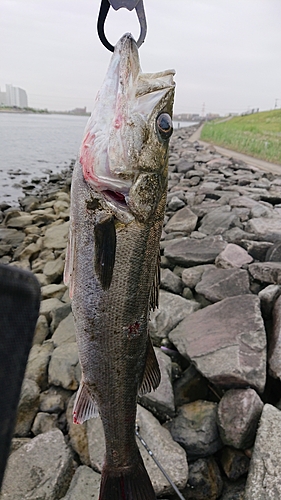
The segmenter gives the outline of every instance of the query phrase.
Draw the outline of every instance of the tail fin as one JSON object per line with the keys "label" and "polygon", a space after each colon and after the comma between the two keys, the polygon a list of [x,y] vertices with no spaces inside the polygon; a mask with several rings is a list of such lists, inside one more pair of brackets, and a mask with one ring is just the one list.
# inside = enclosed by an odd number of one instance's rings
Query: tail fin
{"label": "tail fin", "polygon": [[99,500],[157,500],[150,479],[142,461],[141,456],[139,456],[139,462],[133,467],[124,467],[124,469],[119,468],[118,470],[110,469],[110,471],[105,464],[102,473]]}

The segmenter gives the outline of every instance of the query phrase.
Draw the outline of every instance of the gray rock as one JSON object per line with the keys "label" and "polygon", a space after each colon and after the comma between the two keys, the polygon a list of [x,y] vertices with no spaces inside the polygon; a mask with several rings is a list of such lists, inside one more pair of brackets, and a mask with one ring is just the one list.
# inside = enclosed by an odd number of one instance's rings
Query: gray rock
{"label": "gray rock", "polygon": [[165,232],[168,233],[176,231],[179,231],[187,235],[191,233],[195,229],[197,222],[198,218],[188,207],[184,207],[176,212],[165,226]]}
{"label": "gray rock", "polygon": [[32,380],[25,378],[23,381],[18,407],[16,424],[14,434],[15,432],[15,436],[23,437],[28,436],[35,416],[38,410],[39,404],[39,396],[40,390],[38,385]]}
{"label": "gray rock", "polygon": [[44,247],[54,249],[64,249],[66,246],[68,237],[69,227],[69,221],[58,225],[56,223],[47,229],[45,234],[44,241]]}
{"label": "gray rock", "polygon": [[268,250],[274,245],[270,242],[262,242],[258,241],[244,240],[243,237],[240,241],[240,243],[254,259],[261,261],[263,261],[267,260],[266,257]]}
{"label": "gray rock", "polygon": [[78,388],[81,376],[81,370],[78,357],[78,352],[76,342],[71,343],[63,344],[57,347],[53,352],[49,366],[49,384],[60,386],[66,389],[75,390]]}
{"label": "gray rock", "polygon": [[[73,449],[78,455],[82,463],[83,464],[88,466],[91,465],[90,459],[88,442],[87,433],[87,426],[90,421],[87,421],[82,424],[77,425],[73,423],[73,409],[74,403],[76,396],[76,392],[70,399],[68,405],[66,415],[68,427],[68,432],[70,440],[70,444]],[[97,470],[101,470],[99,466],[101,465],[100,463]],[[92,451],[95,453],[95,450]]]}
{"label": "gray rock", "polygon": [[205,271],[200,282],[196,285],[195,289],[197,293],[202,294],[205,298],[211,302],[216,302],[228,297],[250,293],[249,284],[249,279],[247,271],[239,269],[220,269],[214,268]]}
{"label": "gray rock", "polygon": [[44,390],[46,388],[48,380],[48,369],[49,361],[51,357],[54,348],[52,341],[48,341],[41,345],[35,344],[31,349],[29,355],[25,374],[26,378],[33,380],[38,384],[40,388]]}
{"label": "gray rock", "polygon": [[258,430],[246,485],[245,496],[245,500],[254,500],[277,499],[281,498],[281,449],[279,445],[281,438],[281,412],[267,403],[264,407]]}
{"label": "gray rock", "polygon": [[226,244],[220,236],[210,237],[212,236],[199,240],[186,237],[172,242],[164,249],[164,254],[172,264],[186,267],[190,267],[199,264],[204,264],[213,263],[218,254],[225,248]]}
{"label": "gray rock", "polygon": [[6,218],[6,226],[9,228],[21,229],[32,224],[34,217],[23,212],[18,212],[18,217],[12,217]]}
{"label": "gray rock", "polygon": [[241,224],[239,218],[236,214],[231,212],[229,206],[224,206],[215,209],[205,215],[202,220],[200,227],[200,231],[208,235],[216,235],[221,234],[225,231],[235,226],[241,227]]}
{"label": "gray rock", "polygon": [[64,262],[61,258],[61,257],[56,258],[58,259],[52,260],[47,262],[44,267],[43,272],[47,278],[47,279],[49,283],[53,283],[58,281],[60,282],[61,281],[64,268]]}
{"label": "gray rock", "polygon": [[62,500],[98,500],[99,498],[100,478],[100,474],[94,471],[89,467],[82,465],[76,471],[73,477],[68,491],[66,495]]}
{"label": "gray rock", "polygon": [[280,262],[281,260],[281,242],[279,242],[274,244],[267,250],[266,256],[264,260],[269,261]]}
{"label": "gray rock", "polygon": [[275,243],[278,241],[281,241],[281,227],[280,218],[275,218],[261,217],[259,218],[255,218],[249,220],[246,226],[246,231],[254,233],[258,238],[258,239],[268,241]]}
{"label": "gray rock", "polygon": [[65,409],[68,401],[72,393],[63,389],[59,387],[52,386],[47,390],[40,394],[40,404],[39,408],[41,412],[53,414],[53,413],[58,414],[62,413]]}
{"label": "gray rock", "polygon": [[193,301],[188,300],[163,290],[160,290],[160,294],[159,308],[151,312],[150,316],[149,329],[150,335],[157,346],[160,346],[161,342],[175,326],[187,316],[199,308],[199,304]]}
{"label": "gray rock", "polygon": [[171,381],[172,371],[172,365],[171,358],[166,355],[161,349],[155,347],[155,352],[159,365],[161,373],[161,380],[160,384],[156,390],[146,394],[140,398],[140,403],[158,417],[166,419],[169,417],[173,417],[175,413],[174,395]]}
{"label": "gray rock", "polygon": [[217,267],[212,264],[207,264],[203,265],[200,265],[188,268],[183,270],[182,275],[182,282],[187,286],[192,289],[193,288],[199,283],[204,272],[211,269],[217,269],[215,268]]}
{"label": "gray rock", "polygon": [[75,331],[74,320],[72,312],[60,322],[52,337],[52,341],[53,341],[55,347],[56,347],[64,343],[75,342],[76,340]]}
{"label": "gray rock", "polygon": [[188,458],[192,459],[209,456],[217,452],[223,446],[220,438],[216,421],[217,415],[217,403],[207,401],[197,400],[197,401],[184,405],[178,409],[178,414],[169,424],[169,429],[174,440],[182,446],[186,450]]}
{"label": "gray rock", "polygon": [[32,427],[32,431],[35,436],[49,431],[57,428],[57,424],[58,420],[57,415],[42,412],[38,412],[34,420]]}
{"label": "gray rock", "polygon": [[45,316],[43,315],[39,315],[36,326],[33,341],[33,345],[38,344],[42,344],[49,334],[49,329],[47,320]]}
{"label": "gray rock", "polygon": [[[88,445],[88,450],[91,467],[96,471],[101,472],[104,460],[105,450],[105,445],[104,432],[102,422],[100,416],[96,418],[92,418],[86,422],[87,439]],[[83,440],[84,443],[84,437]]]}
{"label": "gray rock", "polygon": [[223,490],[222,495],[219,500],[245,500],[244,496],[246,481],[244,478],[233,483],[232,481],[225,481],[225,482]]}
{"label": "gray rock", "polygon": [[276,300],[280,296],[281,292],[281,286],[279,285],[268,285],[268,286],[259,292],[258,295],[261,302],[261,308],[263,316],[263,317],[267,319],[271,317],[272,310]]}
{"label": "gray rock", "polygon": [[176,407],[195,401],[198,399],[204,400],[208,398],[207,397],[209,391],[208,382],[198,371],[192,363],[183,373],[179,379],[175,381],[174,386],[174,395],[175,403]]}
{"label": "gray rock", "polygon": [[252,389],[231,389],[224,394],[218,406],[218,425],[222,441],[227,445],[239,449],[245,449],[250,448],[253,444],[257,427],[263,408],[263,404],[257,393]]}
{"label": "gray rock", "polygon": [[61,299],[65,292],[67,288],[64,284],[50,284],[45,286],[41,287],[41,293],[42,299],[55,298]]}
{"label": "gray rock", "polygon": [[249,265],[249,271],[255,280],[265,283],[281,284],[281,262],[256,262]]}
{"label": "gray rock", "polygon": [[0,240],[2,244],[11,245],[12,247],[16,247],[22,243],[25,237],[25,233],[21,231],[15,230],[17,229],[0,228]]}
{"label": "gray rock", "polygon": [[177,276],[169,269],[161,269],[161,288],[176,294],[180,294],[182,290],[183,286],[181,279]]}
{"label": "gray rock", "polygon": [[187,317],[169,334],[169,338],[175,345],[183,356],[190,358],[196,363],[199,371],[216,385],[227,386],[234,384],[239,388],[249,384],[256,388],[259,392],[263,392],[266,374],[266,335],[259,305],[259,299],[252,295],[242,295],[225,299],[192,314]]}
{"label": "gray rock", "polygon": [[269,373],[275,378],[281,379],[281,296],[279,296],[275,303],[273,310],[273,317],[272,332],[269,338],[269,348],[268,357],[269,369]]}
{"label": "gray rock", "polygon": [[40,314],[42,314],[46,316],[47,320],[51,321],[51,317],[50,315],[53,310],[60,308],[65,305],[58,299],[56,298],[49,298],[51,299],[46,299],[41,301],[40,310]]}
{"label": "gray rock", "polygon": [[51,320],[50,327],[50,331],[53,333],[59,325],[61,321],[65,319],[70,313],[71,311],[71,304],[70,302],[66,303],[61,302],[61,306],[54,309],[50,311],[50,316]]}
{"label": "gray rock", "polygon": [[25,499],[36,500],[57,500],[65,494],[69,486],[73,472],[72,458],[69,450],[65,443],[63,433],[59,430],[54,430],[37,436],[29,443],[22,446],[10,455],[2,488],[1,499],[6,500],[21,500]]}
{"label": "gray rock", "polygon": [[173,211],[176,211],[184,207],[185,206],[185,202],[179,198],[177,197],[179,196],[173,196],[169,202],[168,204],[168,208]]}
{"label": "gray rock", "polygon": [[216,500],[222,491],[223,483],[218,465],[212,456],[207,458],[201,458],[190,464],[189,469],[189,479],[187,487],[184,491],[184,498],[191,500]]}
{"label": "gray rock", "polygon": [[215,263],[220,267],[225,269],[230,268],[240,268],[245,265],[250,263],[254,260],[244,249],[239,246],[232,243],[229,243],[226,247],[217,257]]}

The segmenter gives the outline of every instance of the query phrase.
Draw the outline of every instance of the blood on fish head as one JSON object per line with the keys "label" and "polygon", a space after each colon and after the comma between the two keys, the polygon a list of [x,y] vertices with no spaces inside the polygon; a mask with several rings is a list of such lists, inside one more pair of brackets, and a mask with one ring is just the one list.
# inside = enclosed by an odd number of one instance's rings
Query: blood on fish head
{"label": "blood on fish head", "polygon": [[[80,152],[80,160],[85,180],[96,190],[103,192],[105,199],[117,217],[126,210],[130,216],[142,221],[151,216],[166,186],[168,140],[172,130],[172,110],[174,91],[173,70],[150,74],[141,73],[137,44],[131,34],[126,33],[119,41],[116,46],[104,81],[96,100],[93,112],[87,124]],[[149,197],[143,197],[143,191],[148,188]]]}

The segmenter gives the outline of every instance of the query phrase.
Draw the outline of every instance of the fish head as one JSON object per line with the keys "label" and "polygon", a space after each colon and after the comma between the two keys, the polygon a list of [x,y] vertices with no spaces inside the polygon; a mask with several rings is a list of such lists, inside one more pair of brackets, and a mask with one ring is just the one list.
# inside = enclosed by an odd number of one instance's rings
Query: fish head
{"label": "fish head", "polygon": [[80,161],[85,181],[96,191],[101,192],[108,206],[119,219],[124,222],[136,219],[143,222],[152,216],[167,186],[168,143],[172,130],[172,112],[175,84],[173,80],[174,70],[169,70],[157,73],[142,73],[139,58],[137,45],[131,34],[127,33],[117,43],[103,84],[96,98],[94,109],[86,127],[80,153]]}

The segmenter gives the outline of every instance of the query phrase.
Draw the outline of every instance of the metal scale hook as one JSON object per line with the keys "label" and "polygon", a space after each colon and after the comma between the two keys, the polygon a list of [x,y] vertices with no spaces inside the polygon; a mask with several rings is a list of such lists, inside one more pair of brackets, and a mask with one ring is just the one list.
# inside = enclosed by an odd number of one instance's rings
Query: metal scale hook
{"label": "metal scale hook", "polygon": [[143,0],[102,0],[99,13],[97,27],[99,37],[102,43],[106,48],[112,52],[114,51],[114,46],[112,46],[105,36],[104,27],[105,22],[110,6],[116,11],[122,8],[126,8],[130,11],[135,9],[139,20],[140,26],[140,35],[137,41],[137,45],[139,48],[144,41],[147,31],[147,26],[144,8]]}

